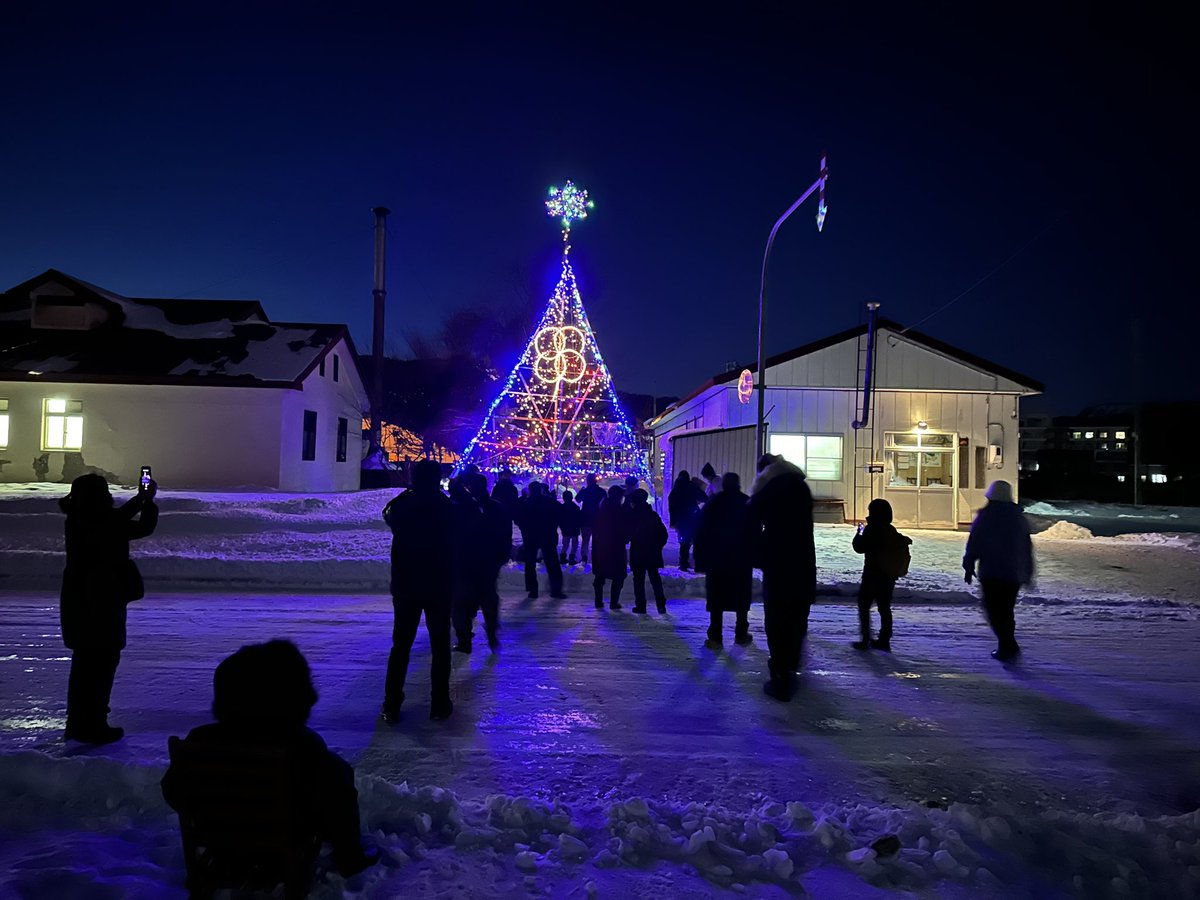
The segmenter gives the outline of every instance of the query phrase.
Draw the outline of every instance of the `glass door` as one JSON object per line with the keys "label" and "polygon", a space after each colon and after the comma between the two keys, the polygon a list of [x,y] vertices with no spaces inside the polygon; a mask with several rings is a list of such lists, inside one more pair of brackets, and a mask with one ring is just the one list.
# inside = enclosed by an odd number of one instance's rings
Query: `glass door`
{"label": "glass door", "polygon": [[921,527],[955,527],[956,521],[957,436],[953,433],[916,431],[914,432],[885,432],[884,463],[884,496],[892,505],[896,520]]}

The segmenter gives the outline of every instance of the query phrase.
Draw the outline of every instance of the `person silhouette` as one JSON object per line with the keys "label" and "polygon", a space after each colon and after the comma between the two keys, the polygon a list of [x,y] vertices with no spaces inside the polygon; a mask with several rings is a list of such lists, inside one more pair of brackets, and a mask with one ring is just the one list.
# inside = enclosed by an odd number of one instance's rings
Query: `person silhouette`
{"label": "person silhouette", "polygon": [[708,500],[700,515],[695,537],[696,568],[705,572],[706,606],[710,619],[705,646],[718,651],[723,645],[723,614],[728,611],[736,613],[735,643],[750,644],[748,612],[752,597],[754,552],[756,535],[756,526],[749,507],[749,498],[741,489],[740,475],[730,472],[723,476],[721,489]]}
{"label": "person silhouette", "polygon": [[423,613],[431,649],[431,719],[442,720],[450,717],[453,707],[449,692],[451,664],[451,609],[456,539],[456,513],[453,503],[440,489],[441,465],[433,460],[420,460],[412,468],[411,487],[391,500],[383,509],[383,517],[393,534],[391,549],[391,590],[394,612],[393,640],[387,666],[385,693],[381,716],[388,724],[398,721],[401,706],[405,698],[404,687],[411,649]]}
{"label": "person silhouette", "polygon": [[991,654],[997,660],[1008,661],[1020,654],[1020,648],[1015,638],[1015,605],[1019,589],[1034,579],[1034,560],[1029,526],[1021,509],[1014,500],[1012,486],[1008,481],[998,480],[989,486],[986,493],[988,502],[978,513],[972,525],[966,546],[963,562],[965,580],[968,585],[977,574],[980,581],[986,614],[999,644]]}
{"label": "person silhouette", "polygon": [[154,480],[120,507],[115,507],[106,478],[90,472],[73,480],[70,493],[58,502],[66,516],[65,531],[66,559],[60,596],[60,615],[64,645],[73,651],[68,682],[65,739],[100,745],[121,739],[125,731],[107,722],[111,692],[121,654],[127,643],[127,604],[144,596],[144,585],[135,563],[130,559],[130,542],[150,535],[156,528],[159,512],[154,500],[158,488]]}
{"label": "person silhouette", "polygon": [[[230,748],[274,748],[288,751],[296,794],[292,799],[300,813],[301,826],[332,846],[334,866],[347,877],[378,861],[380,854],[376,848],[364,848],[353,768],[327,746],[322,738],[306,724],[318,698],[307,661],[293,642],[278,639],[242,647],[219,664],[214,672],[212,713],[216,722],[191,729],[185,740],[191,744]],[[160,783],[165,801],[180,814],[189,812],[203,786],[192,781],[190,773],[172,764]]]}

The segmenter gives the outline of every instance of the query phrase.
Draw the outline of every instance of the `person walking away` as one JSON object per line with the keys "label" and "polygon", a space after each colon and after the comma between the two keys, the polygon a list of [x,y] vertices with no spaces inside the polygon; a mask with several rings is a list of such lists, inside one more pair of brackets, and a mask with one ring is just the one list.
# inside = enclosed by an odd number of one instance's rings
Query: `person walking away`
{"label": "person walking away", "polygon": [[[488,496],[486,478],[480,474],[465,477],[465,486],[478,503],[481,512],[476,538],[472,543],[473,552],[466,561],[470,592],[481,609],[489,648],[494,652],[499,649],[499,598],[497,587],[499,572],[510,557],[511,547],[512,521],[504,507]],[[469,615],[474,618],[474,606]]]}
{"label": "person walking away", "polygon": [[606,498],[600,506],[595,523],[592,572],[596,609],[603,609],[604,581],[611,581],[609,609],[616,610],[622,609],[619,597],[628,570],[627,545],[629,541],[629,516],[623,500],[624,490],[622,485],[612,485]]}
{"label": "person walking away", "polygon": [[723,476],[719,475],[711,463],[706,462],[702,468],[701,475],[706,484],[705,492],[707,497],[710,498],[714,496],[722,490],[723,480]]}
{"label": "person walking away", "polygon": [[578,495],[577,499],[581,509],[581,562],[586,565],[589,559],[589,549],[592,539],[596,520],[600,506],[607,496],[605,491],[598,486],[596,474],[589,474],[586,478],[586,486]]}
{"label": "person walking away", "polygon": [[454,530],[456,537],[453,549],[454,562],[452,567],[453,587],[451,611],[451,621],[457,641],[452,649],[457,652],[471,653],[474,632],[474,620],[480,605],[477,574],[472,570],[480,552],[476,545],[482,540],[482,513],[478,502],[466,487],[469,475],[465,474],[450,480],[448,493],[454,509]]}
{"label": "person walking away", "polygon": [[696,568],[705,572],[706,606],[710,620],[705,647],[718,651],[723,645],[723,616],[725,612],[735,612],[735,642],[742,645],[751,643],[748,615],[752,594],[756,525],[750,511],[749,498],[741,489],[740,476],[733,472],[724,474],[722,481],[723,487],[705,505],[700,515],[695,537]]}
{"label": "person walking away", "polygon": [[1012,487],[1006,480],[992,482],[986,493],[988,502],[978,513],[971,527],[963,561],[966,583],[970,584],[977,574],[981,585],[985,610],[999,646],[990,654],[997,660],[1008,661],[1020,654],[1020,648],[1015,638],[1015,604],[1020,587],[1031,583],[1034,575],[1034,560],[1029,526],[1021,509],[1014,501]]}
{"label": "person walking away", "polygon": [[558,504],[546,491],[546,486],[536,480],[528,485],[529,496],[522,499],[518,505],[516,520],[522,536],[522,556],[524,564],[525,584],[529,600],[538,598],[537,560],[539,553],[544,560],[550,587],[550,596],[555,599],[566,599],[562,589],[563,578],[558,555]]}
{"label": "person walking away", "polygon": [[[301,820],[298,825],[332,846],[334,865],[344,878],[356,874],[381,859],[377,847],[364,848],[353,768],[326,745],[325,741],[306,725],[318,697],[306,659],[293,643],[281,639],[264,643],[244,646],[219,664],[214,674],[212,712],[216,722],[191,729],[185,740],[189,743],[213,747],[287,750],[292,763],[296,796],[291,798]],[[191,782],[189,773],[172,765],[161,780],[162,793],[168,805],[182,814],[192,808],[203,785]]]}
{"label": "person walking away", "polygon": [[502,504],[511,517],[514,511],[519,498],[518,490],[512,479],[511,469],[505,468],[500,470],[492,490],[491,498]]}
{"label": "person walking away", "polygon": [[[869,503],[865,527],[860,525],[852,541],[854,552],[864,555],[864,565],[858,597],[858,608],[861,639],[852,643],[853,648],[860,650],[875,649],[890,651],[890,640],[893,634],[893,619],[891,605],[896,580],[907,573],[911,539],[899,533],[892,524],[893,512],[888,500],[877,498]],[[870,612],[872,603],[877,606],[880,618],[880,628],[877,640],[871,638]]]}
{"label": "person walking away", "polygon": [[564,564],[575,565],[579,544],[582,511],[576,502],[572,491],[566,490],[563,494],[562,502],[559,508],[559,527],[562,537],[562,546],[560,554],[560,562]]}
{"label": "person walking away", "polygon": [[813,524],[813,500],[803,470],[779,456],[765,453],[757,465],[759,473],[752,490],[750,504],[753,517],[761,526],[760,560],[763,577],[764,623],[768,643],[770,680],[764,685],[764,692],[776,699],[789,701],[795,689],[795,672],[799,668],[802,647],[807,634],[810,609],[816,595],[816,569]]}
{"label": "person walking away", "polygon": [[412,468],[411,487],[391,500],[383,509],[383,517],[393,534],[391,549],[391,590],[394,612],[393,642],[387,665],[385,693],[381,716],[388,724],[398,721],[401,707],[405,698],[404,687],[412,646],[423,613],[431,647],[431,694],[430,719],[446,720],[454,710],[449,691],[451,663],[451,609],[455,542],[462,537],[455,532],[456,516],[452,502],[440,489],[441,465],[433,460],[420,460]]}
{"label": "person walking away", "polygon": [[65,565],[60,595],[60,618],[64,643],[72,652],[67,694],[67,711],[64,739],[100,745],[121,739],[125,731],[107,723],[111,693],[122,650],[126,647],[127,604],[145,596],[142,578],[130,555],[130,542],[150,535],[156,528],[159,511],[154,501],[158,486],[153,481],[119,507],[115,507],[105,477],[91,473],[74,478],[69,494],[58,502],[65,515]]}
{"label": "person walking away", "polygon": [[635,601],[633,613],[647,614],[645,584],[647,575],[655,596],[657,611],[661,614],[666,614],[666,600],[661,577],[659,571],[663,565],[662,551],[668,540],[668,532],[660,517],[648,503],[649,493],[640,487],[630,495],[627,503],[629,510],[630,528],[629,559],[632,572]]}
{"label": "person walking away", "polygon": [[690,564],[690,553],[699,519],[701,506],[707,498],[703,490],[696,486],[687,471],[681,471],[668,495],[668,509],[670,524],[676,530],[679,541],[679,567],[681,571],[688,571]]}

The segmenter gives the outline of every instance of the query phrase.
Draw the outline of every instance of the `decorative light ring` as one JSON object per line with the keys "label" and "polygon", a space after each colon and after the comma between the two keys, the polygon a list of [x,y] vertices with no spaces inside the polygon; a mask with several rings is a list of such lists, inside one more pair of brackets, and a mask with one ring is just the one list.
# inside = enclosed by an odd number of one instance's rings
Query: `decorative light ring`
{"label": "decorative light ring", "polygon": [[586,345],[584,333],[576,326],[546,326],[538,332],[534,339],[534,346],[537,353],[534,366],[538,378],[546,382],[563,382],[571,384],[579,382],[587,372],[586,360],[582,352]]}
{"label": "decorative light ring", "polygon": [[738,378],[737,391],[738,397],[741,403],[748,404],[753,396],[754,390],[754,386],[753,375],[749,369],[743,369]]}

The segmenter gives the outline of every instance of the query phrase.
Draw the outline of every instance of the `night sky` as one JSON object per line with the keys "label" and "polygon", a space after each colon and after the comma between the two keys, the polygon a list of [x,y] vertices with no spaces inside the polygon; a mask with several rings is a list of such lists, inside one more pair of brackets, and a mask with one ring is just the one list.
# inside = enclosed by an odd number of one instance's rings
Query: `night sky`
{"label": "night sky", "polygon": [[1066,414],[1093,403],[1192,398],[1196,309],[1196,182],[1187,123],[1194,118],[1183,23],[1055,4],[966,13],[949,4],[856,5],[850,14],[792,3],[725,4],[728,13],[603,4],[380,4],[245,4],[251,11],[194,2],[187,13],[154,4],[29,4],[0,14],[0,289],[54,267],[129,296],[259,298],[273,320],[346,321],[361,351],[370,348],[372,206],[389,205],[388,350],[407,355],[406,333],[432,334],[454,308],[512,303],[531,287],[539,307],[557,278],[558,230],[542,206],[548,186],[571,179],[591,192],[595,213],[575,230],[573,256],[584,302],[619,389],[679,395],[755,352],[759,266],[773,220],[815,179],[822,151],[830,158],[829,221],[818,235],[811,201],[784,226],[776,243],[769,280],[768,353],[785,350],[863,322],[867,300],[880,300],[883,314],[1047,383],[1046,410]]}

